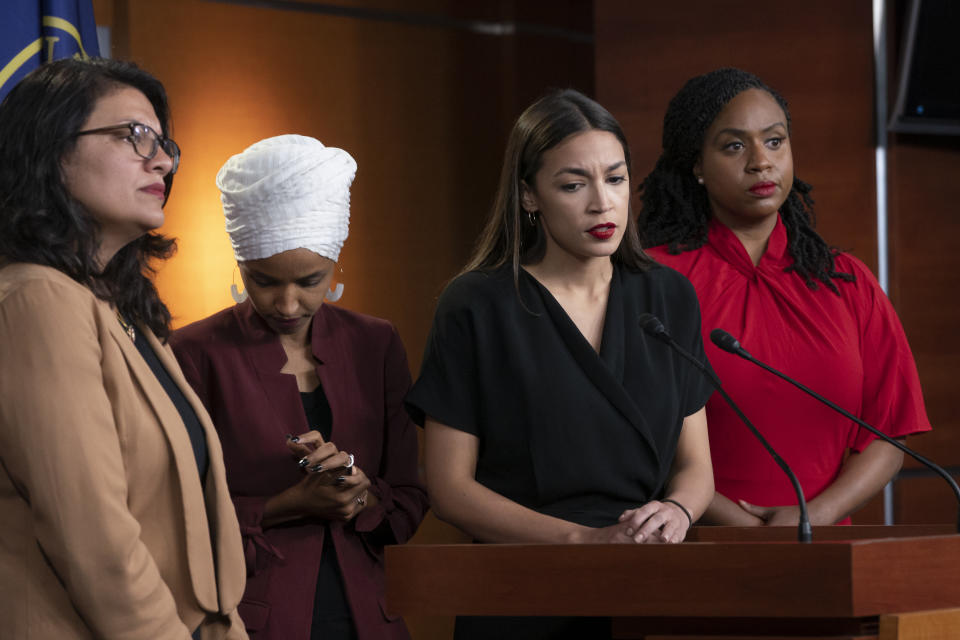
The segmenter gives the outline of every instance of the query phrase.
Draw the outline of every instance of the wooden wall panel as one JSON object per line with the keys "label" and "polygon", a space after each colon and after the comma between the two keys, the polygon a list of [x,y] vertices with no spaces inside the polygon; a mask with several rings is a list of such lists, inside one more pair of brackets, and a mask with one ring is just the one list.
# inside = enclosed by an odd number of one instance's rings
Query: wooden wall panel
{"label": "wooden wall panel", "polygon": [[[960,387],[960,254],[956,248],[960,227],[960,139],[923,136],[893,136],[889,148],[891,268],[891,293],[911,343],[921,377],[928,413],[934,431],[923,436],[909,439],[909,444],[928,457],[944,465],[960,466],[960,423],[954,403]],[[897,484],[897,520],[905,522],[955,521],[958,506],[953,494],[940,478],[907,479]],[[909,467],[919,466],[911,461]]]}
{"label": "wooden wall panel", "polygon": [[653,166],[660,152],[663,117],[669,100],[690,77],[724,66],[735,66],[755,73],[786,98],[791,108],[796,174],[814,186],[819,231],[830,242],[854,253],[872,267],[876,267],[872,54],[871,15],[869,2],[836,3],[831,0],[759,5],[745,0],[697,0],[641,6],[629,0],[596,0],[595,5],[596,53],[596,91],[598,100],[614,113],[625,127],[632,149],[637,185]]}

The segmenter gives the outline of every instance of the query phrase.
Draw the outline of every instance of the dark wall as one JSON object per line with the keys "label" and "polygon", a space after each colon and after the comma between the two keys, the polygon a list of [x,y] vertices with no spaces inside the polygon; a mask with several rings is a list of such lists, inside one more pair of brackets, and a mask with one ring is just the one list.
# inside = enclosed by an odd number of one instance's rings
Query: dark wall
{"label": "dark wall", "polygon": [[[911,441],[923,454],[945,465],[960,466],[960,422],[954,409],[960,373],[960,257],[956,245],[960,230],[960,137],[893,134],[888,141],[888,156],[891,262],[890,292],[909,337],[920,372],[929,416],[935,431]],[[907,522],[950,521],[957,508],[952,492],[940,478],[904,479],[897,487],[897,520]],[[906,26],[907,1],[887,2],[890,19],[889,53],[890,65],[890,108],[899,82],[899,55]]]}

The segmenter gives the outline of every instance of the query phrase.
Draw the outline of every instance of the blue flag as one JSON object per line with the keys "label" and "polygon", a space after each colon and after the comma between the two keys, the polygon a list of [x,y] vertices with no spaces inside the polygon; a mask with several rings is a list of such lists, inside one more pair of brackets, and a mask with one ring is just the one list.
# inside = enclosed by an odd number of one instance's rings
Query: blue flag
{"label": "blue flag", "polygon": [[96,27],[91,0],[3,0],[3,7],[0,11],[0,100],[28,73],[41,64],[58,58],[73,57],[85,59],[99,55]]}

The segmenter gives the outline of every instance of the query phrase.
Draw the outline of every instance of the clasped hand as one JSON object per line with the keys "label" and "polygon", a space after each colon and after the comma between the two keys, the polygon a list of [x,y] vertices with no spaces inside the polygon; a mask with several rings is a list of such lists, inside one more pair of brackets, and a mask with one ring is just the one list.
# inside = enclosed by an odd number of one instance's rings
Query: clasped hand
{"label": "clasped hand", "polygon": [[798,506],[794,505],[774,506],[769,507],[756,505],[747,502],[742,499],[738,501],[739,506],[746,512],[759,520],[758,524],[762,526],[796,526],[799,522],[800,511]]}
{"label": "clasped hand", "polygon": [[298,484],[290,488],[295,502],[304,515],[345,522],[355,517],[365,507],[370,480],[359,466],[355,464],[351,455],[338,449],[334,443],[325,441],[318,431],[312,431],[288,439],[287,445],[295,457],[296,463],[303,469],[304,477]]}
{"label": "clasped hand", "polygon": [[680,508],[669,502],[651,501],[640,507],[623,511],[616,524],[601,528],[590,529],[584,538],[584,543],[678,543],[683,541],[689,527],[688,518]]}

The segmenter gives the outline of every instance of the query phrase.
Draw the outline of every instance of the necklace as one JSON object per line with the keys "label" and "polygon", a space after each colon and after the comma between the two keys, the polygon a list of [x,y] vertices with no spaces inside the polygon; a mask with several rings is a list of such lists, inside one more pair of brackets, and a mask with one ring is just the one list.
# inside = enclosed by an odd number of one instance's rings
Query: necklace
{"label": "necklace", "polygon": [[121,326],[130,339],[135,342],[136,340],[136,332],[134,326],[126,321],[120,311],[118,309],[117,314],[117,318]]}

